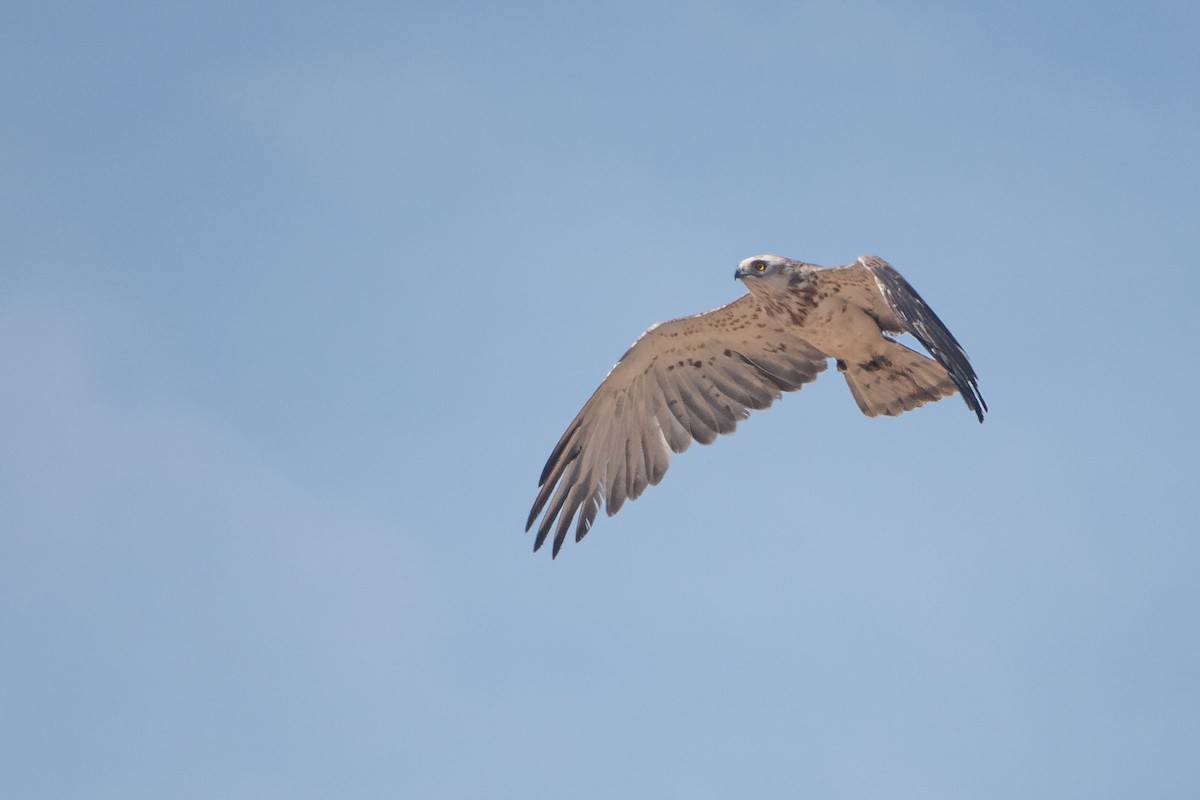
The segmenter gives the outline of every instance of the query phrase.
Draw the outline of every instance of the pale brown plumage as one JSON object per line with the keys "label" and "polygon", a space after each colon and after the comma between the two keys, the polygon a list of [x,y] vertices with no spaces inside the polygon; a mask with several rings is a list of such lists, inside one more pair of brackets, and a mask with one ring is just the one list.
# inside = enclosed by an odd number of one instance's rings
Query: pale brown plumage
{"label": "pale brown plumage", "polygon": [[[882,259],[868,255],[845,267],[825,268],[772,255],[743,260],[735,273],[751,292],[721,308],[653,326],[624,354],[566,430],[545,464],[526,527],[528,531],[544,510],[533,548],[538,550],[553,530],[553,556],[557,555],[574,521],[576,542],[585,537],[603,502],[609,516],[663,478],[672,452],[682,452],[695,440],[707,445],[720,434],[730,433],[752,409],[765,409],[785,391],[793,391],[815,379],[833,357],[861,410],[869,416],[895,415],[959,391],[981,422],[986,410],[974,372],[961,346],[903,277]],[[932,360],[889,338],[884,332],[910,332],[937,360]]]}

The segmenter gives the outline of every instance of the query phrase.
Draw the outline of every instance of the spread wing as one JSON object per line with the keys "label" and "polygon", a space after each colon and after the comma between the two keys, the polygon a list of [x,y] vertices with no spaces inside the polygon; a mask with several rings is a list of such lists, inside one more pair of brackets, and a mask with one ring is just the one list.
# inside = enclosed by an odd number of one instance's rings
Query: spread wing
{"label": "spread wing", "polygon": [[608,515],[615,514],[626,500],[636,499],[648,485],[656,485],[668,469],[671,451],[682,452],[695,440],[708,445],[720,434],[730,434],[751,409],[766,409],[785,391],[793,391],[814,379],[827,365],[826,356],[764,315],[749,294],[721,308],[654,326],[640,337],[618,362],[566,430],[547,461],[538,483],[540,488],[525,527],[528,531],[543,511],[533,550],[537,551],[553,529],[553,553],[556,557],[575,518],[575,541],[582,539],[590,528],[603,501]]}
{"label": "spread wing", "polygon": [[855,263],[848,266],[819,271],[821,281],[836,281],[843,297],[865,309],[875,317],[884,331],[911,333],[947,372],[967,405],[982,423],[987,406],[980,393],[976,374],[964,349],[912,286],[889,264],[877,256],[863,256]]}

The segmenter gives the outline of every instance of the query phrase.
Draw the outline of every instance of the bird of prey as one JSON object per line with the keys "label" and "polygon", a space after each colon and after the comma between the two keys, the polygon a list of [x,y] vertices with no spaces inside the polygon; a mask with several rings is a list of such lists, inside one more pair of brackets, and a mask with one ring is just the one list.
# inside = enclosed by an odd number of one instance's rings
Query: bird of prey
{"label": "bird of prey", "polygon": [[[982,423],[987,409],[965,351],[929,306],[892,266],[876,256],[863,256],[850,265],[827,268],[770,254],[744,259],[734,273],[750,292],[720,308],[651,326],[620,359],[568,427],[546,462],[526,528],[527,532],[545,509],[533,546],[536,552],[554,530],[552,554],[556,557],[574,520],[576,542],[587,534],[603,501],[609,517],[664,477],[672,452],[684,452],[694,440],[708,445],[720,434],[730,434],[749,411],[768,408],[784,391],[795,391],[816,378],[833,358],[861,411],[868,416],[894,416],[957,392]],[[885,335],[909,332],[934,358],[930,359]]]}

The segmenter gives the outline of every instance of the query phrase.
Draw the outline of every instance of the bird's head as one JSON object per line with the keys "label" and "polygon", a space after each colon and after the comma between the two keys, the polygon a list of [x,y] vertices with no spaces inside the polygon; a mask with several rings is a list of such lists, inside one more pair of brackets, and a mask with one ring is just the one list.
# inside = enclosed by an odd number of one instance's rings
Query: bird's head
{"label": "bird's head", "polygon": [[743,260],[737,267],[734,278],[742,281],[753,294],[771,294],[785,291],[797,276],[796,267],[800,266],[799,262],[775,255],[760,255]]}

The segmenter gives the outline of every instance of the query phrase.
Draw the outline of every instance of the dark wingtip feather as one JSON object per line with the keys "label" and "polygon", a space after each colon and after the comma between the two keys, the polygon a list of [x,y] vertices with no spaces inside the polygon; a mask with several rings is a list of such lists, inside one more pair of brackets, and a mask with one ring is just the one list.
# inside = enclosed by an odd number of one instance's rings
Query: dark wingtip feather
{"label": "dark wingtip feather", "polygon": [[[977,400],[977,404],[974,409],[980,423],[984,423],[984,416],[988,409],[987,404],[979,394],[977,386],[975,389],[975,399]],[[968,403],[969,407],[972,403]]]}
{"label": "dark wingtip feather", "polygon": [[[538,485],[543,486],[558,464],[565,450],[572,440],[575,433],[580,427],[580,423],[577,418],[562,436],[546,462],[539,478]],[[568,462],[578,455],[578,448],[566,458]]]}
{"label": "dark wingtip feather", "polygon": [[977,376],[966,355],[965,351],[950,331],[907,280],[887,262],[875,256],[865,256],[860,260],[875,276],[889,305],[914,336],[946,370],[968,408],[974,412],[982,424],[987,407],[978,388]]}
{"label": "dark wingtip feather", "polygon": [[534,541],[533,550],[535,553],[541,548],[545,541],[550,527],[544,523],[539,529]]}
{"label": "dark wingtip feather", "polygon": [[[527,520],[525,531],[529,531],[533,523],[550,497],[563,472],[580,455],[581,449],[577,446],[563,457],[562,450],[562,442],[547,463],[539,483],[539,491]],[[547,483],[547,476],[552,470],[555,478]]]}

